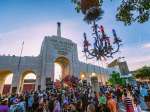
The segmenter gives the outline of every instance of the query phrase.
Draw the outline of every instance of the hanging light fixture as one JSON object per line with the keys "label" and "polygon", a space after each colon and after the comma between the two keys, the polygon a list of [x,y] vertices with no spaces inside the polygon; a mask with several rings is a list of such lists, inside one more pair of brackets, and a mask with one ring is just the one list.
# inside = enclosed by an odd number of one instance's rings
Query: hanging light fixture
{"label": "hanging light fixture", "polygon": [[87,59],[97,58],[95,59],[99,60],[106,59],[111,57],[112,58],[115,53],[119,52],[119,51],[121,44],[122,40],[119,38],[118,37],[115,30],[114,29],[112,30],[113,36],[113,43],[110,42],[110,37],[106,35],[104,28],[101,24],[100,27],[96,22],[102,18],[101,16],[103,15],[103,11],[101,5],[102,7],[103,0],[72,0],[75,5],[76,3],[76,8],[74,8],[78,11],[76,12],[80,12],[81,11],[84,16],[84,22],[85,20],[88,24],[92,24],[92,29],[93,33],[92,34],[92,38],[94,39],[94,43],[92,44],[88,41],[86,33],[83,34],[84,39],[83,44],[83,52],[84,52]]}
{"label": "hanging light fixture", "polygon": [[84,38],[83,45],[83,49],[84,47],[83,51],[88,59],[96,58],[98,60],[106,59],[107,58],[111,58],[109,57],[113,58],[113,54],[117,53],[119,51],[121,44],[122,40],[118,38],[115,30],[114,29],[112,30],[114,38],[113,41],[113,43],[110,42],[110,37],[106,35],[105,30],[104,32],[104,28],[101,24],[101,26],[98,26],[94,21],[94,26],[92,27],[93,29],[93,36],[92,36],[94,40],[94,42],[92,46],[91,43],[87,40],[87,36],[86,33],[83,34]]}

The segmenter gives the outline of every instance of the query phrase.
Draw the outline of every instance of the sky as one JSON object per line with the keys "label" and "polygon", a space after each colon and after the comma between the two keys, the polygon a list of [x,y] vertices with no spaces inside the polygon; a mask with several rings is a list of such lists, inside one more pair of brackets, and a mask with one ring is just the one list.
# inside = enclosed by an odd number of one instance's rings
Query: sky
{"label": "sky", "polygon": [[[86,32],[88,35],[88,39],[92,42],[93,40],[91,36],[91,26],[83,21],[83,15],[76,13],[75,8],[74,10],[74,5],[70,1],[72,0],[0,0],[0,55],[20,55],[21,45],[24,40],[24,45],[23,56],[35,56],[39,55],[41,44],[45,36],[50,35],[56,35],[57,28],[56,24],[59,20],[62,24],[62,36],[66,38],[70,39],[76,43],[77,43],[78,47],[79,60],[86,61],[83,52],[82,54],[83,32]],[[112,36],[111,30],[114,29],[116,30],[117,34],[123,41],[123,45],[120,50],[118,54],[113,57],[118,58],[119,56],[124,57],[128,64],[130,70],[135,70],[145,65],[150,65],[150,21],[143,24],[135,23],[129,26],[126,26],[121,22],[116,21],[115,15],[117,8],[120,4],[120,0],[116,0],[112,2],[108,0],[104,2],[103,9],[105,12],[102,19],[98,23],[99,25],[103,25],[105,29],[107,35]],[[114,59],[109,59],[105,62],[100,62],[103,67],[108,63]],[[96,64],[96,60],[88,62],[91,63]]]}

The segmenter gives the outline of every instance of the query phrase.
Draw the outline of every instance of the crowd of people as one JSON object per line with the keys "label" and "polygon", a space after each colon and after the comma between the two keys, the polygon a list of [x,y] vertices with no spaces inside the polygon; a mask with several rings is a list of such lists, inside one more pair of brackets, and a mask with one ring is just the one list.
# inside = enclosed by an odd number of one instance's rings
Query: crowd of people
{"label": "crowd of people", "polygon": [[115,86],[117,87],[105,86],[101,86],[99,92],[94,91],[91,86],[81,86],[83,87],[79,87],[69,88],[71,87],[65,88],[61,88],[57,89],[55,88],[51,88],[46,90],[42,90],[27,92],[25,92],[21,94],[11,94],[10,96],[4,97],[0,96],[0,104],[1,102],[0,108],[1,112],[121,112],[120,108],[120,104],[124,105],[126,112],[142,112],[140,105],[140,96],[143,95],[147,95],[146,91],[138,88],[139,87],[126,86],[128,87]]}

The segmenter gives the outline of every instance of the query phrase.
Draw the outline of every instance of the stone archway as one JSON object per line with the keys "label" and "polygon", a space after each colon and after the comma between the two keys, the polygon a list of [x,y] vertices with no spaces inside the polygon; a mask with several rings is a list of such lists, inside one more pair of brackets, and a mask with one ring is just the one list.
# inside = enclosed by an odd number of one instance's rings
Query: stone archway
{"label": "stone archway", "polygon": [[5,95],[10,93],[12,85],[13,72],[9,70],[2,70],[4,71],[0,71],[0,94],[5,94]]}
{"label": "stone archway", "polygon": [[20,89],[19,91],[22,92],[28,91],[29,92],[36,89],[35,86],[36,86],[36,82],[37,78],[36,73],[31,70],[28,70],[24,72],[23,73],[21,78]]}
{"label": "stone archway", "polygon": [[56,58],[56,60],[54,62],[54,81],[59,80],[65,79],[64,78],[68,75],[70,75],[70,63],[69,59],[68,59],[65,57],[60,57]]}

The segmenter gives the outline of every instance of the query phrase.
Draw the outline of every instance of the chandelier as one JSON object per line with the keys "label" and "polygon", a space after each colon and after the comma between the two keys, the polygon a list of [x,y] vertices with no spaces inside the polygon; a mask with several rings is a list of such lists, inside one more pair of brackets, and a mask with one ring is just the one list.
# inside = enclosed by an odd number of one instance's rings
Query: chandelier
{"label": "chandelier", "polygon": [[84,22],[85,20],[88,24],[92,24],[92,28],[93,34],[92,32],[92,37],[94,40],[93,46],[89,41],[88,41],[86,33],[83,34],[84,38],[83,45],[83,51],[85,54],[85,55],[87,58],[88,59],[96,58],[98,60],[106,59],[111,57],[112,58],[115,53],[119,52],[119,51],[121,44],[122,40],[119,38],[118,37],[115,30],[114,29],[112,30],[113,36],[113,42],[110,41],[111,38],[108,36],[106,34],[102,25],[100,27],[96,22],[102,18],[103,11],[101,5],[102,7],[103,0],[72,0],[75,5],[76,8],[75,8],[77,12],[79,12],[81,11],[84,16]]}
{"label": "chandelier", "polygon": [[118,52],[121,45],[122,40],[118,38],[115,30],[113,28],[112,32],[114,37],[112,44],[110,41],[110,37],[106,35],[105,30],[104,32],[104,27],[102,25],[100,26],[94,22],[94,25],[92,27],[93,31],[92,36],[94,39],[93,47],[91,44],[87,39],[87,36],[85,32],[83,36],[84,36],[83,47],[84,47],[83,51],[88,59],[96,58],[98,60],[106,59],[107,58],[111,58],[109,57],[113,58],[113,54],[117,53]]}

